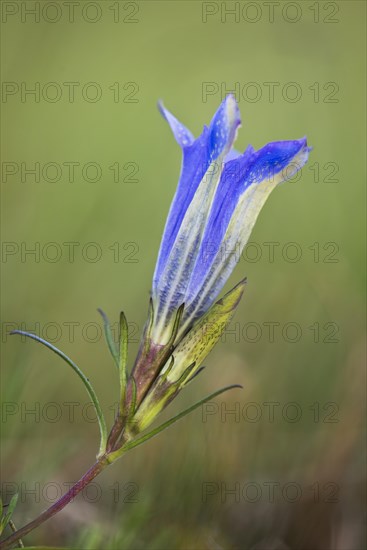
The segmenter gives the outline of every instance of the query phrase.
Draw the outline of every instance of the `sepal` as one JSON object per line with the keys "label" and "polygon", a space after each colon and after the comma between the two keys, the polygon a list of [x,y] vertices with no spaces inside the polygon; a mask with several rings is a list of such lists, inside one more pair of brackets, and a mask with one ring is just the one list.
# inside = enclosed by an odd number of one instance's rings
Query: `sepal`
{"label": "sepal", "polygon": [[[178,345],[174,352],[175,366],[166,378],[173,383],[180,380],[188,365],[195,363],[195,368],[190,374],[190,379],[197,372],[203,361],[218,341],[227,325],[230,321],[242,296],[246,282],[245,278],[222,298],[215,303],[209,310],[193,327]],[[186,378],[180,382],[180,387],[189,380]]]}
{"label": "sepal", "polygon": [[243,280],[220,300],[216,302],[204,317],[198,321],[172,352],[165,364],[138,408],[128,428],[133,437],[149,426],[160,412],[171,402],[185,385],[189,383],[199,370],[202,362],[217,342],[231,319],[242,296],[246,280]]}
{"label": "sepal", "polygon": [[152,300],[150,300],[149,317],[145,328],[141,346],[132,372],[129,380],[127,398],[128,404],[131,400],[132,382],[134,379],[136,386],[136,404],[139,405],[143,399],[159,373],[171,356],[179,329],[184,309],[184,303],[179,307],[172,322],[170,329],[170,335],[168,341],[165,345],[161,345],[154,342],[151,337],[151,329],[154,318],[154,312]]}

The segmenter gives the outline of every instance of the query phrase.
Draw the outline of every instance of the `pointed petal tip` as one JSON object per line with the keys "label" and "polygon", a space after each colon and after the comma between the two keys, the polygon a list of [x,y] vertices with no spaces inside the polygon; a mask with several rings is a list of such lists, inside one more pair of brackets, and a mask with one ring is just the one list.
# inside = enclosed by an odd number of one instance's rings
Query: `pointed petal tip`
{"label": "pointed petal tip", "polygon": [[313,151],[314,147],[313,146],[309,146],[307,140],[307,136],[304,136],[303,141],[304,139],[304,145],[307,150],[307,153],[311,153],[309,152]]}
{"label": "pointed petal tip", "polygon": [[165,108],[163,101],[164,100],[159,99],[157,102],[157,106],[160,113],[165,119],[165,120],[169,121],[169,118],[174,116]]}
{"label": "pointed petal tip", "polygon": [[228,119],[232,120],[236,123],[241,124],[241,117],[239,107],[235,97],[234,94],[228,94],[224,101],[225,106]]}
{"label": "pointed petal tip", "polygon": [[230,93],[225,99],[223,103],[227,125],[229,129],[231,128],[234,135],[233,140],[234,142],[236,139],[238,130],[241,126],[242,122],[241,120],[241,116],[238,104],[234,95]]}
{"label": "pointed petal tip", "polygon": [[307,141],[307,136],[304,136],[298,140],[303,147],[307,147],[308,150],[311,150],[312,148],[313,147],[309,147]]}
{"label": "pointed petal tip", "polygon": [[173,115],[165,108],[162,100],[159,100],[157,104],[159,111],[168,123],[170,126],[175,138],[179,145],[183,148],[189,146],[193,143],[194,139],[192,134],[183,124],[178,121],[174,115]]}
{"label": "pointed petal tip", "polygon": [[157,107],[159,111],[159,112],[163,117],[164,119],[168,121],[169,112],[165,107],[163,102],[164,101],[160,99],[157,103]]}
{"label": "pointed petal tip", "polygon": [[211,153],[211,159],[214,160],[223,153],[227,155],[231,149],[236,138],[238,130],[241,124],[240,112],[235,98],[233,94],[229,94],[222,102],[216,112],[211,122],[209,129]]}
{"label": "pointed petal tip", "polygon": [[302,137],[299,141],[298,139],[300,146],[297,152],[294,156],[294,158],[298,158],[299,160],[299,168],[301,168],[305,165],[308,160],[309,154],[313,149],[313,147],[308,145],[306,136]]}
{"label": "pointed petal tip", "polygon": [[299,152],[301,152],[301,151],[307,154],[307,155],[313,150],[313,146],[309,146],[307,140],[307,136],[303,136],[305,137],[298,139],[300,140],[296,140],[297,143],[299,143]]}
{"label": "pointed petal tip", "polygon": [[311,149],[307,143],[307,137],[297,139],[271,142],[266,145],[254,153],[254,165],[260,176],[259,183],[265,179],[264,174],[273,177],[278,174],[282,178],[276,183],[281,183],[292,178],[296,172],[304,166],[308,159]]}

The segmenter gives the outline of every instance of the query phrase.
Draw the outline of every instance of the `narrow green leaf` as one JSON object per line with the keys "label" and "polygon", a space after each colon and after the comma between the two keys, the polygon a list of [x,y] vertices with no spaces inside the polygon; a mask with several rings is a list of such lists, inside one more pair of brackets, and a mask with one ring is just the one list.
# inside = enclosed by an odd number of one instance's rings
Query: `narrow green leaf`
{"label": "narrow green leaf", "polygon": [[140,445],[145,442],[154,437],[179,420],[210,400],[227,391],[234,388],[243,388],[239,385],[231,385],[218,390],[211,394],[180,413],[173,417],[156,428],[147,433],[124,445],[120,450],[125,452],[130,450]]}
{"label": "narrow green leaf", "polygon": [[195,361],[189,365],[185,370],[176,383],[178,387],[185,384],[185,383],[190,377],[191,373],[194,369],[196,365],[196,363]]}
{"label": "narrow green leaf", "polygon": [[0,524],[0,534],[2,533],[4,529],[8,524],[11,519],[11,518],[16,506],[18,498],[18,493],[17,493],[12,496],[12,497],[7,507],[6,513],[1,517]]}
{"label": "narrow green leaf", "polygon": [[169,365],[168,363],[168,366],[164,372],[162,372],[161,377],[161,382],[164,382],[166,379],[168,375],[171,371],[174,365],[174,358],[172,355],[171,358]]}
{"label": "narrow green leaf", "polygon": [[120,413],[124,414],[127,379],[127,363],[128,341],[128,326],[126,318],[122,311],[120,314],[120,332],[119,337],[120,341],[119,348],[119,369],[120,391]]}
{"label": "narrow green leaf", "polygon": [[16,334],[23,335],[32,339],[42,344],[59,356],[73,369],[82,381],[88,393],[88,394],[94,405],[99,425],[101,441],[100,444],[100,452],[104,452],[107,440],[107,431],[105,419],[96,394],[89,380],[80,369],[67,355],[47,341],[34,334],[19,330],[15,330],[10,333],[11,335]]}
{"label": "narrow green leaf", "polygon": [[137,389],[135,380],[133,376],[131,376],[132,398],[131,396],[130,410],[128,414],[128,418],[127,421],[129,422],[135,413],[136,405],[137,393]]}
{"label": "narrow green leaf", "polygon": [[13,495],[8,506],[7,512],[6,514],[9,520],[12,516],[16,506],[18,499],[18,493],[17,493]]}
{"label": "narrow green leaf", "polygon": [[153,302],[152,298],[150,298],[148,312],[147,332],[147,337],[149,338],[153,326],[154,320],[154,309]]}
{"label": "narrow green leaf", "polygon": [[168,345],[170,346],[173,345],[177,335],[179,328],[184,309],[185,304],[183,303],[178,309],[176,315],[173,326],[171,335],[169,341]]}
{"label": "narrow green leaf", "polygon": [[101,316],[103,320],[105,338],[110,352],[114,360],[116,367],[119,368],[119,355],[113,336],[111,326],[109,320],[107,316],[102,309],[98,308],[97,310]]}

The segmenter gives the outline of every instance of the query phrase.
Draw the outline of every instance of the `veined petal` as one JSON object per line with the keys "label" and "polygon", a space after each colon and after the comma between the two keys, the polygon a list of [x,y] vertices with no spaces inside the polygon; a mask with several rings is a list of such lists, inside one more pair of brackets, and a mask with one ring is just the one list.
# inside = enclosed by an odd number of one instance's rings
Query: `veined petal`
{"label": "veined petal", "polygon": [[[228,154],[234,141],[237,129],[240,124],[240,115],[234,96],[228,96],[222,103],[214,116],[209,128],[204,127],[202,134],[195,140],[190,132],[160,103],[160,110],[164,117],[168,121],[176,139],[183,151],[183,159],[179,181],[173,201],[171,205],[164,232],[153,279],[153,289],[163,270],[184,217],[185,213],[191,202],[199,185],[209,168],[223,152]],[[214,166],[210,170],[219,172],[218,166]]]}
{"label": "veined petal", "polygon": [[278,184],[292,177],[307,161],[309,149],[305,138],[300,140],[270,143],[255,153],[250,146],[241,157],[226,164],[215,196],[198,255],[187,292],[187,298],[182,331],[197,317],[203,314],[214,301],[231,273],[250,235],[259,213],[271,192]]}
{"label": "veined petal", "polygon": [[164,234],[154,277],[152,295],[157,307],[157,321],[154,325],[155,333],[157,338],[167,324],[171,315],[185,299],[185,293],[196,259],[207,219],[220,176],[224,160],[231,149],[240,121],[238,108],[233,96],[228,96],[221,105],[214,117],[209,128],[204,128],[203,134],[189,146],[183,149],[184,157],[180,181],[169,215]]}
{"label": "veined petal", "polygon": [[161,274],[165,267],[169,255],[187,209],[209,165],[208,160],[207,144],[208,138],[208,129],[204,127],[204,130],[200,137],[189,146],[183,148],[183,157],[180,176],[178,186],[170,208],[163,235],[153,279],[153,291],[160,278]]}

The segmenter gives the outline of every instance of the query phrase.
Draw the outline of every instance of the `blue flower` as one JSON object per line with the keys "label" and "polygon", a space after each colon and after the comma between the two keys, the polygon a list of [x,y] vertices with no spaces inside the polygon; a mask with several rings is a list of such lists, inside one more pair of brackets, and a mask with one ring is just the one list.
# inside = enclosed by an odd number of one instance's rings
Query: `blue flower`
{"label": "blue flower", "polygon": [[160,104],[160,110],[170,126],[183,154],[181,173],[178,185],[167,220],[153,280],[152,299],[154,314],[151,335],[152,342],[162,346],[169,341],[178,308],[184,303],[184,308],[177,336],[178,341],[212,306],[234,268],[247,241],[261,209],[272,190],[280,183],[290,178],[306,163],[310,149],[305,138],[297,140],[273,142],[256,151],[250,145],[242,155],[232,148],[241,121],[238,107],[233,95],[228,95],[214,116],[209,127],[205,126],[202,133],[197,139],[168,111]]}

